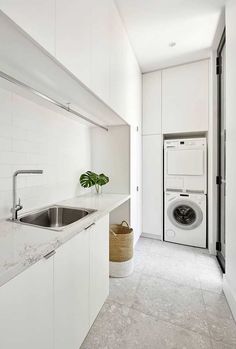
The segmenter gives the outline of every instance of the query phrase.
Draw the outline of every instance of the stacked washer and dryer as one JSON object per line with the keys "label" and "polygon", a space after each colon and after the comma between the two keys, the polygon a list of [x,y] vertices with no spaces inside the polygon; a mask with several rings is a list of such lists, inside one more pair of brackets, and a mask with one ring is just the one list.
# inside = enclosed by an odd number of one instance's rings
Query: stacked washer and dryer
{"label": "stacked washer and dryer", "polygon": [[192,139],[176,139],[164,141],[164,191],[165,213],[164,240],[170,242],[204,248],[207,248],[207,145],[206,138],[194,138]]}

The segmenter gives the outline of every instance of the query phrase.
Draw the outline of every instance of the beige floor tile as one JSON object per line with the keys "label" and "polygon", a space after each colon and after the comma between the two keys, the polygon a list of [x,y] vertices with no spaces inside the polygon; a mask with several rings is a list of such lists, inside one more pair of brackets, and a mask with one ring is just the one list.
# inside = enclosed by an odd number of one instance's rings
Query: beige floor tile
{"label": "beige floor tile", "polygon": [[143,275],[137,289],[133,305],[132,307],[137,310],[155,317],[172,323],[202,334],[209,335],[206,313],[202,296],[201,290],[184,286],[178,285],[170,281],[145,275]]}
{"label": "beige floor tile", "polygon": [[129,314],[129,308],[112,302],[106,302],[99,314],[88,334],[83,344],[82,343],[81,349],[121,349],[121,342],[125,333],[130,322],[128,314]]}
{"label": "beige floor tile", "polygon": [[143,272],[148,275],[164,278],[171,281],[191,287],[200,288],[200,283],[198,277],[198,271],[196,267],[196,263],[192,261],[186,261],[178,259],[172,256],[167,257],[163,255],[163,256],[151,253],[153,254],[148,254]]}
{"label": "beige floor tile", "polygon": [[199,269],[198,276],[200,281],[201,289],[221,294],[223,293],[223,287],[222,285],[223,281],[223,277],[221,271],[219,270],[205,269],[204,271],[203,267],[200,271]]}
{"label": "beige floor tile", "polygon": [[224,294],[219,294],[212,292],[202,290],[206,311],[214,316],[222,318],[231,319],[233,319],[233,317],[230,309]]}
{"label": "beige floor tile", "polygon": [[216,341],[220,341],[227,344],[234,345],[236,346],[236,325],[233,319],[220,318],[217,314],[217,316],[212,314],[213,313],[208,313],[207,316],[208,326],[211,337]]}
{"label": "beige floor tile", "polygon": [[180,245],[172,243],[164,242],[156,240],[154,240],[152,245],[151,247],[151,251],[152,253],[168,257],[174,258],[178,260],[191,262],[195,262],[196,261],[196,257],[195,253],[194,248],[188,246]]}
{"label": "beige floor tile", "polygon": [[144,253],[150,253],[152,244],[153,244],[153,239],[150,239],[141,237],[137,242],[135,248],[138,251],[142,251]]}
{"label": "beige floor tile", "polygon": [[217,342],[213,340],[212,341],[212,349],[236,349],[236,345],[229,345],[221,342]]}
{"label": "beige floor tile", "polygon": [[124,305],[131,306],[134,301],[134,298],[135,294],[140,278],[141,274],[140,273],[134,272],[133,274],[128,277],[124,278],[110,278],[110,287],[109,300],[117,302]]}
{"label": "beige floor tile", "polygon": [[180,327],[155,319],[147,315],[131,310],[129,314],[130,324],[124,337],[122,344],[122,349],[211,349],[211,343],[209,338],[184,329]]}
{"label": "beige floor tile", "polygon": [[137,272],[141,272],[139,273],[143,272],[144,268],[146,264],[147,259],[147,255],[142,252],[143,251],[135,250],[134,253],[134,271]]}

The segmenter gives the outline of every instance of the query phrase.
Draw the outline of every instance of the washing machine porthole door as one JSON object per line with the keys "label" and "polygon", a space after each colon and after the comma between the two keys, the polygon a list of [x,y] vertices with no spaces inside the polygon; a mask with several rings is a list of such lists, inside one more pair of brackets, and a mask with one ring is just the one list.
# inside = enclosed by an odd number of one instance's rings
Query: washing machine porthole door
{"label": "washing machine porthole door", "polygon": [[182,205],[177,206],[173,211],[173,215],[176,221],[181,224],[186,225],[192,225],[196,220],[197,216],[195,211],[191,206],[182,204]]}
{"label": "washing machine porthole door", "polygon": [[174,226],[181,229],[190,230],[197,228],[202,222],[203,218],[203,214],[201,209],[195,202],[184,200],[180,200],[173,202],[168,208],[167,213],[169,218]]}

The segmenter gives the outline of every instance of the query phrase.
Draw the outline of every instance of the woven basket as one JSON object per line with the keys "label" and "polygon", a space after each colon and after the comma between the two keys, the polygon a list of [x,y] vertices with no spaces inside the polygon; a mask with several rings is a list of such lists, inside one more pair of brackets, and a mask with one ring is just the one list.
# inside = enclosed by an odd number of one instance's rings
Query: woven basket
{"label": "woven basket", "polygon": [[125,221],[124,221],[120,224],[114,224],[110,225],[110,235],[109,233],[110,239],[109,237],[110,243],[110,254],[109,258],[111,262],[125,262],[130,260],[133,256],[133,229],[129,227],[129,224]]}

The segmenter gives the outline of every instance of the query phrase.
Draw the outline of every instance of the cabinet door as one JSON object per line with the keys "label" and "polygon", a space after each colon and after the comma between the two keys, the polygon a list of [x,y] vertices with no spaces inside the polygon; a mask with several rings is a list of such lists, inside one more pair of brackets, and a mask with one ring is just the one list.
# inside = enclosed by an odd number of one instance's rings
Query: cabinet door
{"label": "cabinet door", "polygon": [[134,244],[138,240],[142,232],[142,165],[141,161],[142,153],[142,138],[139,126],[137,127],[131,126],[130,131],[131,129],[130,138],[131,136],[130,153],[130,165],[131,163],[130,169],[131,173],[130,180],[131,195],[130,218],[130,224],[134,231]]}
{"label": "cabinet door", "polygon": [[0,9],[33,38],[47,50],[55,56],[55,0],[0,0]]}
{"label": "cabinet door", "polygon": [[143,136],[143,233],[155,236],[162,239],[163,233],[163,150],[162,135],[151,135],[149,136]]}
{"label": "cabinet door", "polygon": [[91,228],[90,233],[90,326],[93,323],[105,301],[109,293],[109,214],[96,222],[96,224]]}
{"label": "cabinet door", "polygon": [[91,88],[94,93],[98,95],[101,99],[107,103],[109,102],[109,80],[110,66],[109,68],[110,60],[110,29],[109,25],[110,9],[110,0],[102,0],[93,2],[91,19]]}
{"label": "cabinet door", "polygon": [[6,349],[52,349],[53,347],[53,258],[47,260],[43,259],[1,287],[0,288],[0,347]]}
{"label": "cabinet door", "polygon": [[162,110],[161,103],[161,89],[162,73],[163,72],[159,71],[148,73],[143,75],[143,135],[154,134],[161,134],[161,114]]}
{"label": "cabinet door", "polygon": [[56,0],[56,58],[64,65],[88,87],[90,84],[90,71],[91,67],[90,63],[91,53],[91,23],[90,19],[91,15],[91,0],[70,0],[68,4],[68,0]]}
{"label": "cabinet door", "polygon": [[89,235],[87,231],[83,231],[59,248],[55,256],[54,267],[54,273],[55,321],[55,349],[74,349],[79,348],[85,337],[89,328],[89,244]]}
{"label": "cabinet door", "polygon": [[209,82],[208,60],[197,62],[163,70],[162,75],[162,119],[163,133],[179,133],[188,132],[207,131],[208,129]]}
{"label": "cabinet door", "polygon": [[110,53],[110,90],[109,103],[112,108],[123,118],[127,120],[126,112],[127,84],[127,45],[125,31],[122,25],[120,17],[117,10],[115,6],[112,1],[112,7],[110,23],[111,38]]}

